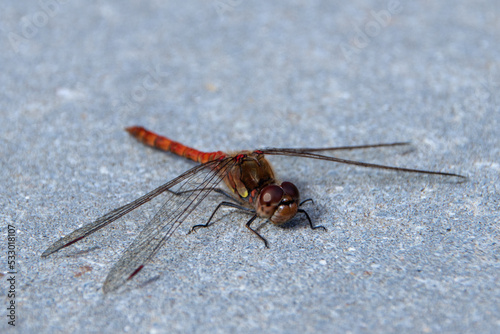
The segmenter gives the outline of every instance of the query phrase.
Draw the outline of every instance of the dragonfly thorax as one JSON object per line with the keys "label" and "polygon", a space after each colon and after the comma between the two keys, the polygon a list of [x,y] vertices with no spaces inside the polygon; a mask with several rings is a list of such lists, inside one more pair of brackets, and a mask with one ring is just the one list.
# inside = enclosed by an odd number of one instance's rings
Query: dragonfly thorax
{"label": "dragonfly thorax", "polygon": [[263,154],[257,151],[253,152],[243,151],[232,158],[237,162],[228,172],[224,180],[227,186],[242,200],[252,203],[255,199],[256,195],[266,186],[276,183],[272,167]]}
{"label": "dragonfly thorax", "polygon": [[295,185],[289,182],[283,182],[280,186],[274,176],[274,172],[269,162],[261,151],[242,151],[233,157],[237,163],[231,167],[224,180],[226,184],[242,201],[247,203],[255,209],[256,213],[259,217],[268,219],[275,224],[280,225],[284,224],[295,216],[298,210],[299,202],[299,192]]}

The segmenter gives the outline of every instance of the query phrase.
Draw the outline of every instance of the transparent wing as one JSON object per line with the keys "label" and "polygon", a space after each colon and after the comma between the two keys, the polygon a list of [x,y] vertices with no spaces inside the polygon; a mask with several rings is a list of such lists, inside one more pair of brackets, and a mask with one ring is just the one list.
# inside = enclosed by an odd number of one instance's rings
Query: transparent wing
{"label": "transparent wing", "polygon": [[137,199],[121,207],[111,211],[94,221],[78,229],[58,240],[42,253],[41,257],[46,257],[51,254],[80,240],[97,231],[144,204],[180,183],[184,182],[189,178],[201,171],[214,169],[221,161],[212,161],[198,166],[197,166],[187,171],[181,175],[148,193]]}
{"label": "transparent wing", "polygon": [[414,173],[439,175],[457,177],[462,179],[466,179],[465,176],[453,173],[408,168],[391,166],[363,162],[345,159],[313,153],[311,152],[322,151],[328,151],[348,149],[368,148],[392,146],[406,145],[408,143],[394,143],[392,144],[385,144],[367,145],[346,147],[316,148],[290,149],[271,148],[260,150],[260,151],[267,155],[274,155],[293,156],[323,160],[365,167],[398,171]]}
{"label": "transparent wing", "polygon": [[392,147],[399,146],[405,146],[410,145],[410,142],[395,142],[393,143],[388,143],[370,144],[350,146],[339,146],[335,147],[317,148],[269,148],[262,151],[273,151],[277,150],[284,151],[292,151],[296,153],[315,152],[346,150],[368,149],[371,148]]}
{"label": "transparent wing", "polygon": [[[190,173],[177,183],[176,192],[183,192],[183,195],[174,195],[170,196],[150,222],[146,226],[127,249],[115,265],[111,269],[103,285],[103,289],[105,293],[112,291],[120,287],[140,271],[144,266],[166,242],[175,231],[212,190],[220,183],[228,171],[233,167],[236,162],[233,158],[226,158],[219,161],[214,165],[215,169],[196,169],[196,173]],[[203,166],[212,164],[210,162]]]}

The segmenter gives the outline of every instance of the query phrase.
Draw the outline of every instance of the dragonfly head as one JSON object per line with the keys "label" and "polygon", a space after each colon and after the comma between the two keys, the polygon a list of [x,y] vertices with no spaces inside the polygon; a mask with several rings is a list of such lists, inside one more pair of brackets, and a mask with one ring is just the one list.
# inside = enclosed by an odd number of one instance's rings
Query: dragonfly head
{"label": "dragonfly head", "polygon": [[299,204],[299,192],[296,186],[289,182],[284,182],[279,186],[275,184],[264,187],[260,193],[257,202],[256,210],[259,217],[266,218],[276,225],[282,225],[294,217],[297,212]]}

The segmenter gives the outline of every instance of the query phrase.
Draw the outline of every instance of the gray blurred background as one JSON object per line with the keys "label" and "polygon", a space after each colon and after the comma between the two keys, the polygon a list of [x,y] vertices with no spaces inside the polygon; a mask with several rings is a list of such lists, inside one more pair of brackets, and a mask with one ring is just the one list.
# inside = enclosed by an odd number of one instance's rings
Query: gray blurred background
{"label": "gray blurred background", "polygon": [[[500,107],[500,3],[496,1],[295,1],[279,2],[227,0],[195,1],[40,1],[9,1],[0,11],[0,124],[2,243],[2,313],[0,331],[8,329],[28,333],[120,332],[169,333],[495,333],[500,331],[499,235]],[[202,223],[221,198],[208,197],[203,208],[185,222],[145,269],[119,292],[104,296],[101,288],[109,269],[161,205],[162,199],[142,207],[103,230],[43,260],[40,255],[52,242],[103,214],[134,199],[196,165],[190,161],[145,147],[128,136],[123,127],[139,124],[200,150],[236,150],[269,147],[321,147],[410,140],[410,147],[339,153],[342,157],[391,165],[455,172],[470,177],[462,184],[453,179],[381,171],[297,158],[270,157],[280,178],[296,183],[304,198],[315,199],[306,208],[314,222],[329,230],[310,230],[304,217],[296,217],[287,229],[260,222],[255,225],[270,243],[269,249],[243,226],[249,216],[229,209],[221,211],[210,228],[186,235],[192,225]],[[7,225],[16,229],[16,327],[7,324],[8,290]]]}

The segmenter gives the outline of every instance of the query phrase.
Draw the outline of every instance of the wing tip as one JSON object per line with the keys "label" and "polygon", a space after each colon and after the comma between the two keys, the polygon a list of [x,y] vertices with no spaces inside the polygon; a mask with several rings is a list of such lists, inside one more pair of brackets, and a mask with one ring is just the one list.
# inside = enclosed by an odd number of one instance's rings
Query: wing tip
{"label": "wing tip", "polygon": [[55,253],[53,252],[55,251],[50,248],[46,249],[41,255],[42,259],[43,258],[47,257],[53,253]]}
{"label": "wing tip", "polygon": [[107,294],[116,290],[124,284],[129,280],[130,280],[143,269],[144,265],[145,264],[142,264],[129,275],[127,279],[122,282],[121,278],[116,279],[117,275],[114,275],[111,271],[108,275],[108,276],[105,281],[102,288],[104,294]]}

